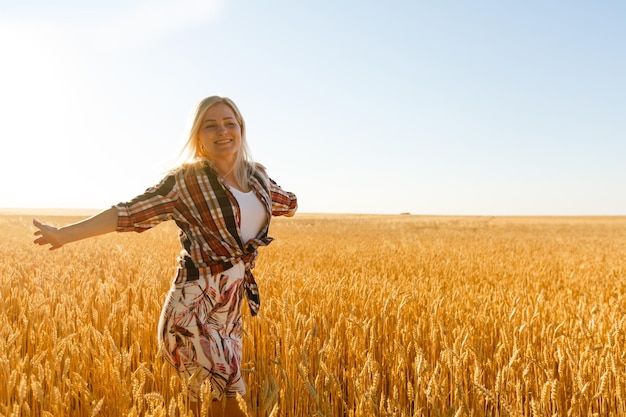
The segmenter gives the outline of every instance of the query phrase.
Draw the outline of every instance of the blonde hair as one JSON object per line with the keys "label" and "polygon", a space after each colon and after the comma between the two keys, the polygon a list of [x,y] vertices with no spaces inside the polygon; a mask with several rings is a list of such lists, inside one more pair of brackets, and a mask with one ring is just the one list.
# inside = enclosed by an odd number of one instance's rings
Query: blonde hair
{"label": "blonde hair", "polygon": [[201,160],[207,160],[211,163],[204,152],[200,143],[199,134],[203,116],[208,108],[220,103],[227,105],[231,108],[241,129],[241,146],[236,156],[236,160],[233,168],[233,172],[238,183],[242,188],[249,189],[248,177],[256,171],[256,165],[253,160],[247,142],[245,132],[245,123],[239,110],[233,101],[227,97],[215,96],[203,98],[196,106],[190,121],[188,132],[187,140],[180,153],[179,160],[181,165],[191,164]]}

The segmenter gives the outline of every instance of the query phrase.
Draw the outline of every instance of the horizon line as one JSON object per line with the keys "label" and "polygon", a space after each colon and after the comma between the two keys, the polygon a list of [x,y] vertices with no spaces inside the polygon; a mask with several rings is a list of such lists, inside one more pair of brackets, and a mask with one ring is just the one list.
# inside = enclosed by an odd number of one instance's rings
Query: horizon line
{"label": "horizon line", "polygon": [[[370,213],[348,212],[299,212],[296,214],[305,215],[327,215],[338,216],[342,215],[349,216],[393,216],[436,217],[541,217],[561,217],[565,218],[580,217],[610,218],[626,217],[626,214],[474,214],[470,213],[466,214],[434,213],[413,213],[409,212],[387,213]],[[37,215],[60,216],[78,216],[83,215],[87,216],[96,214],[104,210],[103,209],[83,208],[59,208],[43,207],[39,208],[17,207],[0,207],[0,215]]]}

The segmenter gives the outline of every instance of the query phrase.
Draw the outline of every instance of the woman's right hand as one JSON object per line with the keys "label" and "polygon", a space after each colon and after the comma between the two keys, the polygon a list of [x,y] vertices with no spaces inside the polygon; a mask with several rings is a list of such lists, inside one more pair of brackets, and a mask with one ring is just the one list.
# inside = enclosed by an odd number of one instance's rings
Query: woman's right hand
{"label": "woman's right hand", "polygon": [[33,242],[38,245],[50,245],[51,250],[57,249],[68,243],[102,234],[116,231],[118,217],[116,208],[112,207],[93,216],[75,223],[58,228],[40,222],[36,219],[33,219],[33,225],[39,229],[34,233],[37,238]]}
{"label": "woman's right hand", "polygon": [[39,237],[33,241],[38,245],[50,245],[50,250],[58,249],[64,245],[61,238],[61,232],[55,227],[42,223],[36,219],[33,219],[33,225],[39,229],[33,234]]}

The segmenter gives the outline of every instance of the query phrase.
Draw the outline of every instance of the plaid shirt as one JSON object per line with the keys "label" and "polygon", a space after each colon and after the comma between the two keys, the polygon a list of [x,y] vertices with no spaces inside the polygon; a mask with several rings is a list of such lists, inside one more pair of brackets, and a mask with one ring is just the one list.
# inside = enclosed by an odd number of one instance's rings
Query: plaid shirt
{"label": "plaid shirt", "polygon": [[249,184],[266,209],[267,219],[265,225],[256,237],[246,242],[242,242],[240,228],[240,208],[235,198],[225,185],[223,180],[209,165],[205,160],[181,167],[167,175],[161,182],[130,201],[113,206],[118,210],[117,231],[123,232],[128,231],[143,232],[166,220],[174,220],[180,229],[179,237],[183,248],[180,255],[176,282],[180,282],[194,280],[201,276],[218,274],[228,269],[238,262],[243,261],[246,267],[244,285],[252,315],[258,314],[260,303],[257,285],[251,272],[254,266],[258,246],[267,246],[273,239],[267,236],[271,215],[277,216],[294,213],[297,208],[297,200],[294,194],[283,190],[260,168],[255,175],[249,177]]}

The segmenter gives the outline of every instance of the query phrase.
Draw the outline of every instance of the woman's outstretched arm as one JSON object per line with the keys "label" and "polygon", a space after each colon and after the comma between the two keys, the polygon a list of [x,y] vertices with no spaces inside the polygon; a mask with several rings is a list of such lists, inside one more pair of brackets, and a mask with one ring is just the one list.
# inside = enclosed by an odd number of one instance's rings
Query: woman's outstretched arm
{"label": "woman's outstretched arm", "polygon": [[34,240],[34,243],[40,245],[50,245],[50,250],[57,249],[68,243],[115,231],[117,226],[117,209],[113,207],[91,217],[75,223],[58,228],[40,222],[36,219],[33,219],[33,224],[39,229],[34,233],[38,238]]}

